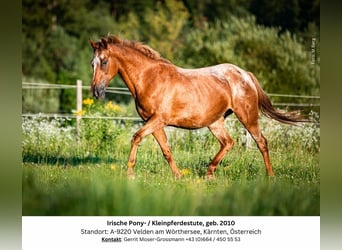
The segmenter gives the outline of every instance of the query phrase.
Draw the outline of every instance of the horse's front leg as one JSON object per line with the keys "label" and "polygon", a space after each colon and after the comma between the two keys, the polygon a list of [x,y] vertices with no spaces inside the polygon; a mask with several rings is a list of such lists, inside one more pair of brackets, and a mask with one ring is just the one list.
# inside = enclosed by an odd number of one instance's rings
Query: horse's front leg
{"label": "horse's front leg", "polygon": [[127,164],[128,170],[127,168],[127,173],[129,177],[134,178],[134,171],[133,169],[136,162],[136,157],[138,146],[142,139],[148,135],[162,128],[163,128],[164,125],[161,119],[157,116],[152,116],[145,125],[136,132],[132,139],[131,143],[131,147],[129,159]]}
{"label": "horse's front leg", "polygon": [[173,158],[170,148],[168,144],[167,137],[163,128],[154,132],[153,135],[157,141],[163,153],[164,157],[167,161],[174,175],[178,178],[182,177],[181,176],[181,174]]}

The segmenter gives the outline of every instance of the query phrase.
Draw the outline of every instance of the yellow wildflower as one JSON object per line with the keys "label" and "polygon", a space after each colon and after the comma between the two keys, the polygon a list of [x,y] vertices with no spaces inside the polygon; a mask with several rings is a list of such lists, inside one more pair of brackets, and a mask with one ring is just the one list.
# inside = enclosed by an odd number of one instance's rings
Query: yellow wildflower
{"label": "yellow wildflower", "polygon": [[197,185],[198,184],[201,183],[201,178],[197,177],[196,180]]}
{"label": "yellow wildflower", "polygon": [[85,110],[76,110],[78,111],[74,111],[74,115],[79,116],[83,116],[85,114]]}
{"label": "yellow wildflower", "polygon": [[105,106],[105,110],[110,111],[119,112],[121,110],[120,106],[117,105],[110,101],[111,102],[108,102]]}
{"label": "yellow wildflower", "polygon": [[116,170],[117,168],[118,167],[114,164],[111,164],[110,167],[111,170]]}
{"label": "yellow wildflower", "polygon": [[186,168],[181,170],[181,174],[184,176],[186,176],[190,174],[190,170]]}
{"label": "yellow wildflower", "polygon": [[89,106],[93,104],[94,102],[94,100],[90,98],[85,98],[87,99],[84,99],[82,103],[85,105],[88,105]]}
{"label": "yellow wildflower", "polygon": [[121,110],[120,106],[116,105],[115,106],[114,104],[113,109],[115,112],[119,112]]}

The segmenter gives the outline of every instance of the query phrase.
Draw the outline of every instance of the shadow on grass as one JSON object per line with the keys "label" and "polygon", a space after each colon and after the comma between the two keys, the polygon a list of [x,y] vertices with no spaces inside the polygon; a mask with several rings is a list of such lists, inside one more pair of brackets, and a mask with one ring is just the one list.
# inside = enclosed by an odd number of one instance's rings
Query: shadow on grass
{"label": "shadow on grass", "polygon": [[50,156],[30,155],[26,155],[24,156],[23,157],[23,163],[31,163],[38,164],[55,165],[76,166],[80,165],[81,164],[91,164],[110,163],[115,162],[114,158],[109,157],[97,156],[90,156],[82,157],[74,156],[70,157]]}

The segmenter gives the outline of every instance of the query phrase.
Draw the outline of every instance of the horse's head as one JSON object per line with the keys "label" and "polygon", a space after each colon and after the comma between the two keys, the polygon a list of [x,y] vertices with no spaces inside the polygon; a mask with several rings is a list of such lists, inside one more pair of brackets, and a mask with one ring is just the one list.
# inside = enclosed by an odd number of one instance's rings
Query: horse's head
{"label": "horse's head", "polygon": [[100,42],[94,42],[90,39],[90,44],[94,51],[94,55],[92,60],[93,76],[91,87],[91,92],[95,98],[104,98],[105,94],[105,90],[108,86],[110,81],[114,78],[118,71],[118,66],[116,60],[111,56],[111,52],[110,47],[107,42],[103,37]]}

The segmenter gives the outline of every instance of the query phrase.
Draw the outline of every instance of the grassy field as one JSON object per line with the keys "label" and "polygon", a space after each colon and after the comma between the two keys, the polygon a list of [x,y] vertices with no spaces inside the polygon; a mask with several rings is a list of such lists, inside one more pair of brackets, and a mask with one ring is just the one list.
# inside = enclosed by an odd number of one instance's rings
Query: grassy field
{"label": "grassy field", "polygon": [[227,119],[226,126],[236,143],[219,166],[215,179],[207,181],[204,177],[208,163],[218,150],[219,145],[207,129],[192,131],[168,128],[167,132],[174,157],[184,176],[179,181],[174,178],[157,144],[151,135],[144,139],[138,151],[135,180],[127,180],[126,175],[126,163],[128,158],[131,137],[141,125],[129,122],[121,123],[110,120],[90,119],[82,119],[81,128],[81,138],[77,140],[75,130],[68,120],[60,119],[50,119],[38,118],[23,118],[23,170],[22,174],[23,202],[23,215],[319,215],[320,211],[319,126],[311,123],[296,127],[283,125],[265,118],[261,119],[262,129],[269,142],[271,160],[277,177],[271,178],[265,177],[265,170],[261,155],[253,142],[246,136],[243,127],[232,117]]}

